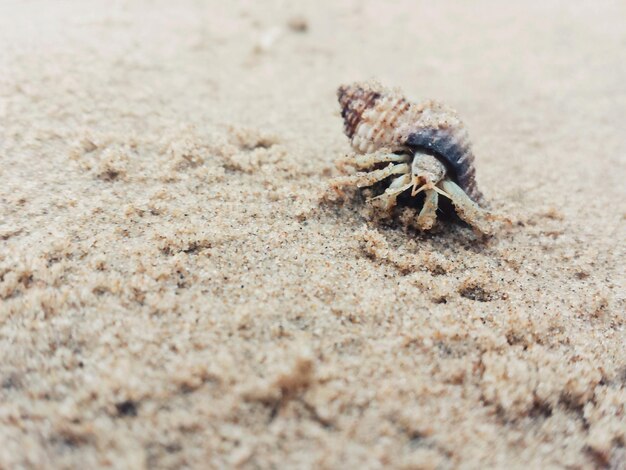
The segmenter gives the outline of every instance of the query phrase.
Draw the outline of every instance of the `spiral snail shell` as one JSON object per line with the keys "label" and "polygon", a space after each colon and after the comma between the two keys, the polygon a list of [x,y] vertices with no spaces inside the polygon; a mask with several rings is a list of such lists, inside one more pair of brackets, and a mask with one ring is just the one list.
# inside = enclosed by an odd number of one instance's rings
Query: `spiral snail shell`
{"label": "spiral snail shell", "polygon": [[359,187],[372,186],[384,180],[389,181],[384,192],[371,199],[388,212],[395,207],[399,195],[411,189],[411,197],[424,191],[424,201],[417,219],[418,226],[425,231],[435,224],[439,194],[451,200],[458,216],[482,233],[490,233],[493,215],[481,207],[484,198],[476,186],[474,159],[468,134],[456,111],[444,104],[431,100],[415,103],[410,102],[397,90],[389,90],[376,83],[356,83],[340,87],[337,92],[344,124],[344,130],[356,154],[345,158],[343,163],[365,171],[335,179],[331,185],[337,190],[342,186],[355,185]]}

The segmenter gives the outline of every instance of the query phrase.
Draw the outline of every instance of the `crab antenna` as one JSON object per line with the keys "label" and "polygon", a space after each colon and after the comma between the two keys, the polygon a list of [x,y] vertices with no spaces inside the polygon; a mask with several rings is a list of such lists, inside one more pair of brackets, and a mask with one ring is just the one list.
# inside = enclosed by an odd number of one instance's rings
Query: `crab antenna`
{"label": "crab antenna", "polygon": [[438,193],[446,197],[451,200],[453,200],[452,196],[448,193],[436,186],[433,186],[432,189],[436,191]]}
{"label": "crab antenna", "polygon": [[418,184],[420,183],[420,179],[416,176],[414,174],[412,184],[413,188],[411,194],[411,196],[415,196],[419,193],[424,190],[429,189],[430,184],[425,184],[418,188]]}
{"label": "crab antenna", "polygon": [[411,192],[411,196],[415,196],[417,193],[417,187],[419,183],[417,176],[413,175],[413,179],[411,184],[413,187],[412,191]]}
{"label": "crab antenna", "polygon": [[415,196],[419,193],[427,189],[427,185],[422,185],[420,188],[416,189],[415,190],[415,186],[411,193],[411,196]]}

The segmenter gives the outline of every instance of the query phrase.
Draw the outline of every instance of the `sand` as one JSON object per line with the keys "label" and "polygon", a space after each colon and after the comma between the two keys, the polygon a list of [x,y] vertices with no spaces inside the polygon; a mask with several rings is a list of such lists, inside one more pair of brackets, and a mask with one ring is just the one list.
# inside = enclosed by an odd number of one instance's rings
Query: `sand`
{"label": "sand", "polygon": [[[626,468],[625,198],[626,6],[620,1],[416,2],[204,2],[190,1],[2,2],[0,14],[0,468],[549,468]],[[407,209],[387,221],[372,220],[358,191],[334,202],[326,196],[329,178],[339,174],[333,162],[350,151],[334,94],[339,84],[374,78],[402,89],[413,99],[437,98],[458,109],[474,142],[478,183],[493,208],[512,220],[487,239],[451,219],[426,234],[411,228]]]}

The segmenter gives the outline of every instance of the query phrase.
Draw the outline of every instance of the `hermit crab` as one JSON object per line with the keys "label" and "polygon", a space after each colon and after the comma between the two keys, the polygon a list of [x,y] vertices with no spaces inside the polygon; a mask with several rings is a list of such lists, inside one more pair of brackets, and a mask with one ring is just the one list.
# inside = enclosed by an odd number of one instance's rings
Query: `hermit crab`
{"label": "hermit crab", "polygon": [[352,175],[335,178],[330,185],[338,191],[345,186],[354,185],[360,188],[372,185],[392,177],[386,190],[370,200],[387,211],[393,209],[400,195],[409,190],[412,197],[424,191],[424,202],[417,218],[417,226],[423,230],[429,230],[435,223],[439,195],[449,198],[460,218],[481,232],[490,233],[492,214],[482,207],[483,197],[476,185],[475,178],[474,158],[466,129],[454,110],[444,104],[430,100],[418,103],[411,103],[397,90],[388,90],[376,82],[368,83],[356,83],[338,88],[338,100],[341,106],[345,134],[351,139],[351,144],[356,153],[343,159],[339,168],[343,169],[348,165],[362,171]]}

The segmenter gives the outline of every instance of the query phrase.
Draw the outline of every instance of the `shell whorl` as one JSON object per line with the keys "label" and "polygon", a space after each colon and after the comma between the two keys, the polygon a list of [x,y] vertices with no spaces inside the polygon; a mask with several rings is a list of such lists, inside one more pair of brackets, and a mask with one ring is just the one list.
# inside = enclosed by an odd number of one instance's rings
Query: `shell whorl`
{"label": "shell whorl", "polygon": [[441,103],[430,100],[415,104],[408,101],[399,91],[387,89],[376,83],[356,83],[338,88],[338,98],[344,123],[345,134],[350,138],[352,147],[359,153],[369,153],[385,147],[395,152],[413,152],[420,150],[433,154],[445,164],[451,176],[474,202],[482,202],[483,197],[476,185],[475,177],[474,158],[468,134],[456,111]]}
{"label": "shell whorl", "polygon": [[352,140],[356,131],[363,121],[363,113],[367,110],[372,109],[381,95],[378,91],[366,86],[362,87],[346,86],[341,86],[337,93],[339,102],[341,106],[341,114],[344,121],[344,133]]}

